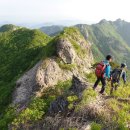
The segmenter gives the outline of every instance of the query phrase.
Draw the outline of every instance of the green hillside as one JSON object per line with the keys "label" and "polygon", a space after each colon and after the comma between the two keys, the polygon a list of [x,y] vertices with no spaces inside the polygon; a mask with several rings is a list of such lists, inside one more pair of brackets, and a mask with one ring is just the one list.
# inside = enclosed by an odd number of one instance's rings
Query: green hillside
{"label": "green hillside", "polygon": [[10,98],[17,79],[26,71],[32,67],[42,58],[46,55],[47,48],[46,50],[46,52],[44,48],[48,45],[46,45],[50,39],[51,38],[38,30],[31,30],[24,28],[22,28],[12,32],[8,32],[0,33],[0,77],[0,116],[1,114],[1,113],[8,104],[10,102],[11,98]]}
{"label": "green hillside", "polygon": [[[1,33],[0,34],[0,63],[1,61],[0,68],[0,72],[1,70],[0,77],[0,107],[0,129],[5,130],[7,129],[8,125],[12,120],[15,117],[10,116],[15,113],[13,111],[10,107],[8,111],[8,107],[11,102],[11,96],[14,90],[15,84],[18,78],[19,78],[39,61],[48,57],[55,56],[56,52],[55,54],[56,49],[54,44],[56,43],[54,42],[61,38],[66,38],[70,40],[74,48],[78,54],[82,57],[82,53],[85,51],[75,42],[84,39],[84,42],[85,41],[84,37],[80,33],[77,28],[65,28],[57,37],[53,38],[53,39],[48,36],[40,31],[41,30],[32,30],[24,28],[23,28],[12,31],[8,31]],[[41,111],[41,106],[37,107],[37,104],[34,103],[33,110],[30,111],[33,113],[28,113],[39,118],[39,115],[35,114],[35,110],[39,112],[39,108],[40,108],[40,112],[42,112],[49,107],[51,100],[52,102],[52,97],[51,93],[47,93],[48,97],[47,99],[42,100],[43,99],[38,100],[38,104],[40,100],[41,101],[42,109]],[[74,67],[74,65],[69,65],[67,64],[65,65],[60,62],[60,67],[66,70],[72,70],[70,69]],[[28,117],[27,113],[23,113],[24,117]],[[70,85],[70,80],[66,82],[68,84],[69,81],[69,83]],[[65,85],[59,84],[66,87],[66,84]],[[17,115],[19,120],[20,116]],[[61,89],[61,86],[59,86],[59,89]],[[58,91],[56,95],[60,92]],[[66,89],[68,88],[63,88]],[[41,115],[40,118],[41,120]],[[44,107],[45,104],[45,108]]]}
{"label": "green hillside", "polygon": [[118,19],[118,20],[114,22],[114,24],[116,28],[116,29],[118,32],[130,47],[130,23],[120,19]]}
{"label": "green hillside", "polygon": [[10,24],[7,24],[0,27],[0,32],[12,31],[20,28],[20,27]]}
{"label": "green hillside", "polygon": [[[80,31],[84,36],[86,40],[89,40],[92,44],[92,51],[96,62],[97,61],[102,60],[108,54],[112,54],[114,58],[115,61],[119,63],[124,62],[126,62],[130,68],[129,63],[130,65],[130,60],[129,55],[130,57],[130,35],[129,37],[130,31],[130,23],[120,19],[118,19],[115,21],[108,21],[104,19],[105,20],[101,20],[99,23],[90,25],[82,24],[76,25],[76,27],[78,27]],[[55,36],[60,32],[63,30],[63,26],[61,29],[61,26],[48,26],[50,27],[45,27],[41,28],[41,30],[49,35],[51,35]]]}
{"label": "green hillside", "polygon": [[77,25],[77,26],[86,39],[90,39],[88,40],[91,41],[92,45],[93,53],[96,61],[102,59],[103,55],[104,57],[108,54],[114,55],[113,56],[115,61],[119,63],[122,62],[127,62],[127,63],[130,68],[129,63],[130,65],[130,57],[129,59],[130,53],[130,48],[127,43],[117,30],[117,29],[113,23],[114,22],[105,21],[107,20],[103,20],[98,23],[99,24],[95,24],[88,26],[90,25]]}
{"label": "green hillside", "polygon": [[[73,76],[73,78],[65,81],[60,81],[54,86],[48,88],[41,92],[41,97],[34,97],[30,100],[28,105],[22,111],[18,111],[18,106],[13,107],[9,107],[12,99],[11,95],[14,91],[14,89],[16,82],[21,76],[35,65],[39,61],[43,59],[50,63],[48,59],[55,59],[56,65],[58,65],[65,75],[69,77],[72,71],[77,67],[80,71],[78,72],[78,76],[80,76],[81,72],[81,65],[88,65],[88,62],[85,64],[82,63],[78,65],[79,58],[83,61],[86,61],[85,56],[87,55],[91,58],[89,51],[91,51],[91,47],[89,43],[90,42],[92,46],[92,50],[95,60],[95,62],[104,59],[107,54],[112,54],[114,58],[114,62],[116,61],[117,63],[126,62],[130,69],[130,54],[129,39],[123,32],[124,22],[122,22],[123,26],[119,25],[119,20],[114,22],[103,20],[97,24],[89,25],[81,24],[75,26],[77,27],[64,28],[57,36],[52,38],[47,35],[39,30],[33,30],[25,28],[18,27],[13,25],[5,25],[0,28],[0,130],[4,130],[8,129],[8,124],[12,124],[16,130],[21,129],[23,124],[23,130],[30,130],[35,129],[35,126],[38,130],[42,129],[42,126],[49,123],[48,128],[52,126],[56,128],[60,127],[59,124],[62,125],[63,121],[58,124],[55,124],[59,121],[59,118],[52,117],[50,121],[44,122],[48,115],[49,110],[51,103],[61,96],[67,100],[68,105],[66,110],[68,111],[70,115],[67,114],[66,117],[72,117],[77,115],[76,119],[81,117],[83,117],[82,124],[88,117],[87,122],[90,121],[95,130],[99,127],[104,129],[125,130],[126,126],[126,122],[129,126],[130,115],[129,108],[130,108],[129,101],[129,97],[130,93],[129,88],[129,83],[124,87],[121,82],[120,88],[109,98],[110,87],[111,87],[109,82],[106,91],[107,96],[103,97],[98,94],[98,90],[94,92],[91,87],[96,79],[93,70],[91,74],[82,73],[84,79],[82,82],[82,78]],[[55,57],[54,56],[58,56],[58,54],[56,55],[57,47],[55,43],[59,41],[65,43],[62,45],[68,44],[72,45],[73,50],[76,52],[75,58],[79,57],[73,64],[64,63],[61,58]],[[52,73],[58,70],[58,74],[60,75],[60,71],[53,66],[46,65],[42,64],[45,72],[47,72],[45,68],[50,67],[49,69]],[[66,47],[62,47],[63,52],[67,55]],[[44,74],[48,76],[48,80],[54,78],[46,73]],[[83,44],[88,45],[88,51],[86,51],[84,45],[80,46]],[[81,121],[74,120],[70,124],[78,123]],[[117,65],[112,62],[112,69]],[[66,112],[61,114],[63,114],[63,120],[65,121],[64,119]],[[65,129],[67,127],[69,130],[69,126],[65,125]],[[71,49],[69,45],[67,49]],[[129,32],[126,30],[126,34]],[[25,87],[25,83],[23,86]],[[86,59],[90,60],[89,58]],[[55,123],[51,122],[54,121]]]}
{"label": "green hillside", "polygon": [[65,26],[60,26],[56,25],[58,26],[54,25],[52,26],[45,26],[40,28],[40,30],[50,36],[54,36],[58,34],[62,31],[63,31],[64,27]]}

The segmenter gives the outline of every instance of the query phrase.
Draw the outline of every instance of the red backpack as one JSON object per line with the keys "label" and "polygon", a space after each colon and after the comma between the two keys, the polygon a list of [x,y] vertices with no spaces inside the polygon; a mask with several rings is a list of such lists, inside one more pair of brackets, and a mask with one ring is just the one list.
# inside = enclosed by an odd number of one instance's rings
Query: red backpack
{"label": "red backpack", "polygon": [[97,64],[95,71],[96,76],[99,78],[103,77],[105,72],[105,69],[107,65],[102,61],[101,62]]}

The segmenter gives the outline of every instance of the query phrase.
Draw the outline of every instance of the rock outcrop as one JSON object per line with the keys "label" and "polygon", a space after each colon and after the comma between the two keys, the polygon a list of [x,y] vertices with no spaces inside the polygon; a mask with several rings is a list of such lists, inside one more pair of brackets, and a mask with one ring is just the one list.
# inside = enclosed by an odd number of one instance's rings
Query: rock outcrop
{"label": "rock outcrop", "polygon": [[72,46],[72,45],[69,40],[65,39],[59,39],[58,43],[57,44],[57,53],[60,58],[66,63],[69,64],[73,64],[76,57],[76,54]]}
{"label": "rock outcrop", "polygon": [[[90,71],[91,64],[93,63],[93,56],[91,51],[91,47],[90,45],[77,30],[74,30],[73,33],[71,32],[73,34],[71,37],[71,34],[62,33],[63,36],[64,34],[64,37],[60,37],[58,36],[55,41],[56,51],[57,54],[55,56],[46,58],[35,65],[32,69],[27,72],[17,81],[16,86],[13,97],[13,103],[16,104],[20,104],[24,103],[24,104],[28,103],[31,97],[35,95],[36,96],[41,96],[42,92],[48,87],[54,86],[55,85],[60,81],[65,81],[72,78],[73,75],[78,75],[84,73],[89,73]],[[68,69],[63,66],[71,66],[71,69]],[[60,65],[61,63],[58,62],[57,59],[60,59],[62,63],[62,66]],[[78,51],[81,53],[78,53],[76,49],[75,46],[77,47],[78,45]],[[75,42],[76,45],[73,44],[72,41]],[[72,36],[74,35],[75,37]]]}
{"label": "rock outcrop", "polygon": [[57,84],[57,82],[60,78],[62,73],[60,72],[62,71],[54,59],[47,59],[44,61],[43,62],[39,68],[38,68],[36,76],[37,83],[42,87],[42,86],[47,87],[52,86],[56,84]]}
{"label": "rock outcrop", "polygon": [[38,84],[36,82],[36,78],[35,76],[37,72],[37,70],[41,64],[41,61],[35,65],[32,69],[27,72],[16,82],[16,86],[15,90],[13,94],[13,104],[21,103],[24,104],[24,103],[29,101],[30,97],[34,95],[34,94],[33,92],[37,90],[38,90]]}
{"label": "rock outcrop", "polygon": [[[53,115],[51,114],[57,114],[61,112],[63,113],[64,112],[68,110],[68,107],[69,103],[65,97],[64,96],[63,94],[62,96],[58,97],[55,101],[51,103],[49,110],[49,114]],[[88,83],[84,81],[81,77],[77,77],[73,76],[72,83],[72,85],[70,89],[69,88],[69,92],[75,94],[73,95],[77,95],[78,99],[81,99],[82,97],[82,93],[84,89],[88,87]]]}

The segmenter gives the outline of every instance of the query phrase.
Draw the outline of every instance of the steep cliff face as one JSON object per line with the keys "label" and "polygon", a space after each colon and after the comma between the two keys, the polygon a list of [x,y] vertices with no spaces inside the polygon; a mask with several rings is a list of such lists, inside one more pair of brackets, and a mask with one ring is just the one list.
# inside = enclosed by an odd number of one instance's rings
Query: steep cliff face
{"label": "steep cliff face", "polygon": [[51,87],[55,85],[60,81],[65,81],[71,79],[73,75],[83,75],[84,73],[88,73],[92,70],[90,70],[91,65],[93,62],[93,56],[91,50],[91,45],[84,38],[76,28],[67,28],[53,40],[53,46],[54,44],[56,50],[56,54],[54,56],[48,57],[38,63],[31,69],[27,72],[17,81],[16,86],[13,97],[13,103],[16,104],[27,104],[30,100],[32,96],[36,96],[40,97],[46,88]]}

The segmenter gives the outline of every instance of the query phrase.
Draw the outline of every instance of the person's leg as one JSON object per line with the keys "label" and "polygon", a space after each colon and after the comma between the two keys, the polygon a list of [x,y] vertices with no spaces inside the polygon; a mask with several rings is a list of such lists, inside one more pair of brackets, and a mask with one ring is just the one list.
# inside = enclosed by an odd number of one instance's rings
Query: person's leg
{"label": "person's leg", "polygon": [[111,83],[111,85],[110,96],[113,92],[114,86],[114,82],[112,80]]}
{"label": "person's leg", "polygon": [[98,77],[93,87],[93,90],[94,88],[95,90],[98,85],[101,79],[99,78]]}
{"label": "person's leg", "polygon": [[106,84],[106,79],[105,78],[101,78],[102,87],[100,93],[103,94],[105,90]]}
{"label": "person's leg", "polygon": [[117,90],[117,89],[119,85],[119,84],[118,82],[115,86],[115,90]]}

